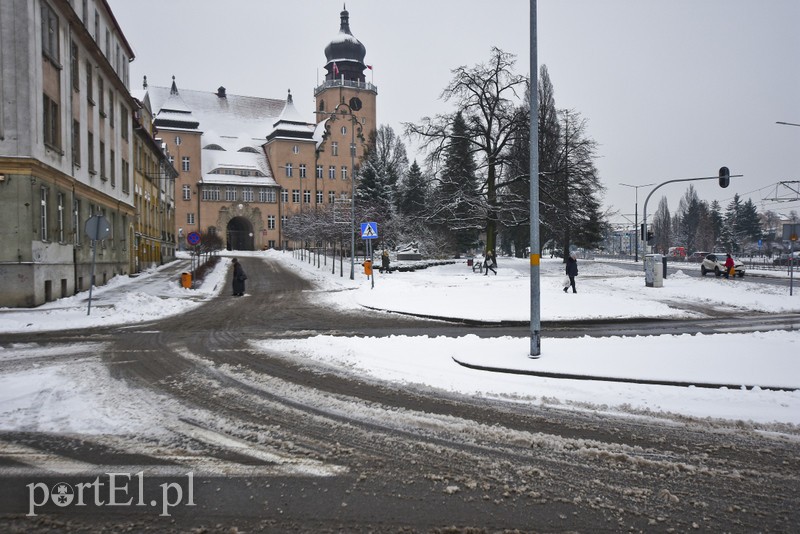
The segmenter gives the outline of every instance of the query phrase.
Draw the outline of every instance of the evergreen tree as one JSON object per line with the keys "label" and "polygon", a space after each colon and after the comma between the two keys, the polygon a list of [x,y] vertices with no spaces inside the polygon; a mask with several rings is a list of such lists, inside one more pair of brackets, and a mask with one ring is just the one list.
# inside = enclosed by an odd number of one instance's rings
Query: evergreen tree
{"label": "evergreen tree", "polygon": [[476,246],[479,233],[484,221],[484,207],[478,191],[476,175],[476,166],[472,155],[467,126],[462,113],[456,113],[450,129],[450,142],[444,147],[444,165],[440,174],[432,205],[433,210],[432,219],[452,235],[458,254]]}
{"label": "evergreen tree", "polygon": [[416,159],[411,165],[404,179],[401,180],[398,186],[397,208],[400,214],[412,220],[418,220],[424,218],[427,214],[427,205],[429,194],[429,183],[423,175]]}
{"label": "evergreen tree", "polygon": [[739,252],[742,248],[745,237],[740,224],[740,216],[743,207],[739,195],[736,193],[727,208],[724,217],[724,223],[722,231],[722,243],[726,251],[733,253]]}
{"label": "evergreen tree", "polygon": [[738,226],[743,236],[750,242],[755,242],[763,237],[763,232],[761,227],[760,218],[756,206],[749,198],[742,206],[737,219]]}
{"label": "evergreen tree", "polygon": [[724,226],[724,219],[722,215],[721,208],[717,200],[713,200],[710,206],[709,214],[714,240],[714,244],[713,248],[720,244],[721,247],[721,237]]}

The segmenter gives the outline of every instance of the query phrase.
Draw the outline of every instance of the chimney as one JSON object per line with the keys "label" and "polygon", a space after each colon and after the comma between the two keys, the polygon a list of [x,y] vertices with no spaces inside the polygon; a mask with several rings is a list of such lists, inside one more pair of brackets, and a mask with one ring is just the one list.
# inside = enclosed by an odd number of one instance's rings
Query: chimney
{"label": "chimney", "polygon": [[220,86],[217,91],[216,95],[220,98],[226,98],[226,91],[225,87],[221,86]]}

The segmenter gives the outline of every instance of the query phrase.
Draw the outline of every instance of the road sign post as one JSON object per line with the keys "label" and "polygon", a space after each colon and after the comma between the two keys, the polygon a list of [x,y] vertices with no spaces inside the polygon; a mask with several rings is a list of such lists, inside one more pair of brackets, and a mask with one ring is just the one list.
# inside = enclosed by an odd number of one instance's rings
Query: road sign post
{"label": "road sign post", "polygon": [[105,239],[111,234],[111,228],[107,219],[102,215],[94,215],[88,219],[85,225],[85,232],[92,242],[92,261],[90,279],[90,286],[88,302],[87,315],[90,315],[93,288],[94,284],[95,273],[96,255],[97,241]]}
{"label": "road sign post", "polygon": [[[371,241],[378,238],[377,222],[367,222],[365,223],[361,223],[361,238],[366,241],[367,253],[369,258],[370,266],[372,263],[372,252]],[[370,273],[371,284],[371,288],[374,289],[374,268],[371,275]]]}

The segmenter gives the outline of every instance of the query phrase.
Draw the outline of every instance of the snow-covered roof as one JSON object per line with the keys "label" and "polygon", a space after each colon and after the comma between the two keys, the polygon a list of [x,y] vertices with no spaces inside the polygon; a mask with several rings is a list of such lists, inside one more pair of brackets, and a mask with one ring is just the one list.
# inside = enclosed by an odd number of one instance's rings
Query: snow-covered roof
{"label": "snow-covered roof", "polygon": [[[279,118],[285,104],[284,100],[228,94],[224,97],[218,96],[218,92],[178,89],[180,100],[200,124],[202,131],[215,131],[222,135],[246,135],[248,139],[259,138],[266,142],[266,135],[272,128],[273,123]],[[178,101],[170,95],[171,88],[149,85],[148,90],[153,108],[160,111],[165,108],[174,111],[179,105]]]}

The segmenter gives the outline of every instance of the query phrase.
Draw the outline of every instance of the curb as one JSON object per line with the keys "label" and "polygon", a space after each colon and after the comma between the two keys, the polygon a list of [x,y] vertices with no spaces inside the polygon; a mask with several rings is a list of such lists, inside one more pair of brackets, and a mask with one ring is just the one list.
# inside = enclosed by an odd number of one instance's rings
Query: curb
{"label": "curb", "polygon": [[753,385],[694,382],[673,381],[665,380],[654,380],[601,376],[586,375],[541,371],[536,371],[513,369],[471,364],[459,360],[452,356],[453,361],[464,367],[476,370],[510,374],[533,376],[547,378],[609,382],[682,387],[691,387],[715,389],[727,388],[733,390],[752,390],[756,388],[768,391],[784,391],[791,392],[798,391],[799,388]]}

